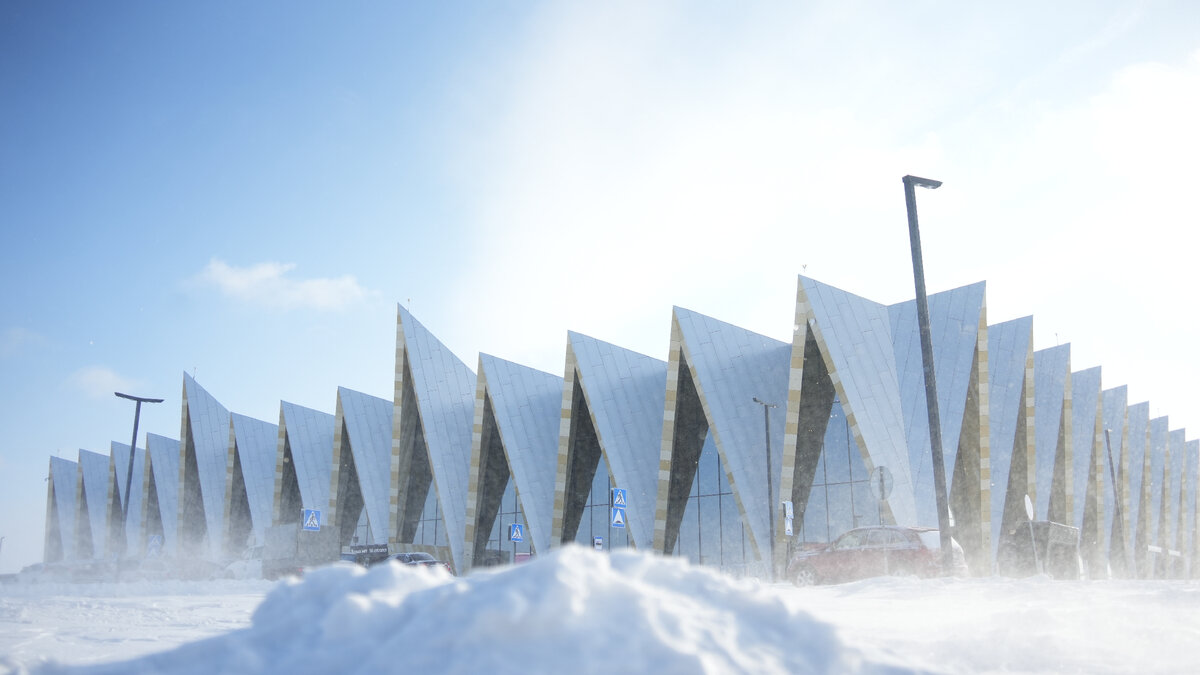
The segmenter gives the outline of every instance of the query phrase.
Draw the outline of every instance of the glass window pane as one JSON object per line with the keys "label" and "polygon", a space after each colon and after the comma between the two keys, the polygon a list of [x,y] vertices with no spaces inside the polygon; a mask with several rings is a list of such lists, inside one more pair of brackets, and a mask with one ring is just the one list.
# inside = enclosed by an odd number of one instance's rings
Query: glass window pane
{"label": "glass window pane", "polygon": [[829,541],[827,502],[826,489],[824,485],[814,485],[811,492],[803,514],[803,540],[811,542],[824,542]]}
{"label": "glass window pane", "polygon": [[735,498],[730,495],[720,497],[722,530],[721,553],[723,566],[735,565],[740,567],[744,562],[742,543],[743,539],[743,527]]}
{"label": "glass window pane", "polygon": [[700,564],[699,551],[699,539],[698,512],[695,499],[690,499],[687,504],[681,523],[677,546],[677,554],[688,559],[692,564]]}
{"label": "glass window pane", "polygon": [[855,527],[852,505],[851,487],[847,484],[827,486],[828,502],[828,517],[830,536],[836,536]]}
{"label": "glass window pane", "polygon": [[698,472],[699,494],[703,496],[717,494],[719,490],[719,458],[711,433],[707,437],[699,459]]}
{"label": "glass window pane", "polygon": [[869,479],[869,473],[860,451],[851,433],[847,436],[849,449],[848,450],[852,479],[856,481],[865,481]]}
{"label": "glass window pane", "polygon": [[602,457],[597,467],[592,483],[591,491],[587,503],[591,505],[603,503],[607,504],[610,498],[608,494],[609,482],[607,464]]}
{"label": "glass window pane", "polygon": [[[846,482],[851,481],[850,460],[848,450],[848,431],[846,419],[839,413],[831,417],[825,436],[824,443],[825,474],[827,483]],[[836,411],[840,413],[840,408]]]}
{"label": "glass window pane", "polygon": [[720,521],[720,506],[717,496],[703,496],[698,498],[700,537],[700,547],[701,563],[708,565],[720,565],[721,526]]}
{"label": "glass window pane", "polygon": [[590,512],[591,532],[592,536],[605,536],[608,532],[608,528],[610,515],[607,503],[596,505],[590,508]]}
{"label": "glass window pane", "polygon": [[853,486],[853,496],[855,512],[858,517],[859,525],[881,525],[880,518],[879,502],[875,497],[869,483],[865,482],[855,482]]}

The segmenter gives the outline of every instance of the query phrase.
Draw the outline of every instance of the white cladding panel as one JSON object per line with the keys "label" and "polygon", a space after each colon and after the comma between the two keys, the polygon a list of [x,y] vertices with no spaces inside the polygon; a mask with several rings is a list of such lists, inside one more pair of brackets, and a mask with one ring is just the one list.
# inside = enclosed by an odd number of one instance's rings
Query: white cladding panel
{"label": "white cladding panel", "polygon": [[564,378],[481,353],[480,358],[481,373],[485,378],[494,416],[520,504],[528,526],[528,535],[536,552],[546,552],[550,548],[563,384]]}
{"label": "white cladding panel", "polygon": [[771,495],[779,495],[791,349],[790,345],[677,306],[674,311],[682,336],[682,342],[722,461],[761,551],[769,540],[769,509],[776,507],[768,500],[768,480],[766,462],[766,429],[763,408],[754,398],[776,405],[769,416],[770,443],[773,448],[770,467]]}
{"label": "white cladding panel", "polygon": [[1198,563],[1194,555],[1196,551],[1196,530],[1197,482],[1200,477],[1200,440],[1194,440],[1186,442],[1186,453],[1184,487],[1185,491],[1183,503],[1184,512],[1182,522],[1184,529],[1183,544],[1184,548],[1183,553],[1185,557],[1190,559],[1190,569],[1195,570]]}
{"label": "white cladding panel", "polygon": [[230,413],[188,374],[184,373],[185,391],[190,428],[195,453],[205,520],[207,525],[209,553],[215,560],[222,556],[223,537],[219,535],[225,531],[226,485],[230,420]]}
{"label": "white cladding panel", "polygon": [[[946,488],[951,489],[957,454],[984,304],[985,284],[981,283],[928,295],[929,318]],[[892,305],[888,308],[902,411],[904,417],[910,470],[915,492],[918,523],[937,526],[937,516],[925,380],[916,300]]]}
{"label": "white cladding panel", "polygon": [[319,510],[324,512],[328,509],[331,485],[333,445],[336,416],[281,400],[281,410],[300,492],[302,508]]}
{"label": "white cladding panel", "polygon": [[812,310],[814,327],[823,338],[832,363],[831,376],[840,381],[844,393],[842,404],[847,413],[853,415],[865,448],[860,448],[869,458],[871,467],[886,466],[893,476],[894,488],[888,503],[898,525],[920,525],[915,506],[915,486],[912,481],[891,333],[888,307],[802,276],[800,284]]}
{"label": "white cladding panel", "polygon": [[1074,518],[1071,524],[1077,527],[1082,527],[1087,498],[1088,478],[1093,459],[1093,454],[1097,449],[1096,425],[1101,403],[1101,371],[1099,366],[1072,373],[1072,411],[1073,423],[1072,434],[1073,470],[1072,468]]}
{"label": "white cladding panel", "polygon": [[[1024,389],[1027,359],[1032,341],[1032,317],[1025,317],[989,326],[988,330],[989,462],[991,477],[991,512],[992,555],[996,556],[997,551],[1017,435],[1017,422],[1024,403]],[[1023,494],[1012,497],[1021,498]],[[1034,448],[1027,448],[1028,453]]]}
{"label": "white cladding panel", "polygon": [[1148,447],[1149,413],[1149,402],[1143,402],[1129,406],[1127,419],[1128,429],[1128,441],[1127,450],[1129,454],[1129,512],[1126,518],[1129,528],[1127,538],[1130,560],[1134,560],[1135,547],[1139,535],[1138,530],[1145,481],[1148,477],[1143,467]]}
{"label": "white cladding panel", "polygon": [[627,490],[629,504],[627,525],[635,547],[644,550],[653,549],[653,530],[656,502],[667,372],[667,362],[571,331],[568,336],[576,361],[577,376],[595,425],[596,433],[616,486]]}
{"label": "white cladding panel", "polygon": [[1034,352],[1035,436],[1036,460],[1036,504],[1035,519],[1047,520],[1052,486],[1055,460],[1062,423],[1063,408],[1070,374],[1070,344],[1039,350]]}
{"label": "white cladding panel", "polygon": [[[1116,511],[1116,499],[1111,476],[1117,476],[1119,481],[1123,479],[1122,472],[1123,457],[1126,451],[1123,443],[1128,407],[1127,386],[1123,385],[1102,392],[1103,417],[1103,427],[1100,439],[1102,469],[1100,479],[1102,483],[1103,515],[1102,540],[1110,542],[1104,549],[1112,549],[1111,534]],[[1128,515],[1122,506],[1122,519],[1124,523],[1124,536],[1128,537]],[[1123,551],[1109,551],[1110,556],[1124,556]]]}
{"label": "white cladding panel", "polygon": [[1170,463],[1167,471],[1168,505],[1165,548],[1178,550],[1180,525],[1182,515],[1180,507],[1185,466],[1186,442],[1186,434],[1184,429],[1178,429],[1170,431]]}
{"label": "white cladding panel", "polygon": [[180,442],[175,440],[147,432],[146,439],[152,475],[154,481],[163,534],[162,552],[170,557],[177,551],[178,541],[178,524],[180,497],[179,493],[180,459]]}
{"label": "white cladding panel", "polygon": [[263,544],[266,528],[271,525],[278,432],[277,425],[233,412],[231,419],[252,522],[252,530],[256,544]]}
{"label": "white cladding panel", "polygon": [[[456,569],[462,569],[465,531],[466,511],[476,380],[475,374],[401,305],[399,311],[404,343],[412,373],[413,385],[437,495],[446,527],[448,540]],[[411,414],[403,410],[402,415]]]}
{"label": "white cladding panel", "polygon": [[1150,470],[1149,483],[1150,529],[1148,533],[1148,543],[1152,545],[1164,546],[1164,538],[1160,529],[1162,508],[1161,508],[1164,482],[1165,460],[1169,439],[1169,425],[1167,416],[1151,419],[1150,426]]}
{"label": "white cladding panel", "polygon": [[119,513],[125,499],[126,480],[130,479],[130,491],[127,519],[125,523],[125,549],[121,555],[135,555],[140,553],[143,512],[143,500],[145,491],[146,465],[146,452],[144,448],[139,448],[134,456],[132,476],[129,476],[129,465],[130,450],[127,444],[111,441],[110,446],[110,456],[112,460],[112,475],[115,480],[117,500],[115,507]]}
{"label": "white cladding panel", "polygon": [[58,521],[58,530],[61,540],[63,560],[72,560],[77,557],[76,538],[75,539],[78,506],[77,501],[77,486],[79,478],[79,470],[77,462],[64,459],[53,455],[50,459],[50,477],[54,491],[54,503]]}
{"label": "white cladding panel", "polygon": [[338,395],[354,461],[369,528],[368,543],[386,543],[389,519],[392,422],[394,407],[391,401],[339,386]]}
{"label": "white cladding panel", "polygon": [[79,453],[79,468],[86,502],[79,505],[81,510],[86,505],[87,525],[90,529],[94,558],[101,559],[107,557],[107,525],[109,502],[109,456],[81,449]]}

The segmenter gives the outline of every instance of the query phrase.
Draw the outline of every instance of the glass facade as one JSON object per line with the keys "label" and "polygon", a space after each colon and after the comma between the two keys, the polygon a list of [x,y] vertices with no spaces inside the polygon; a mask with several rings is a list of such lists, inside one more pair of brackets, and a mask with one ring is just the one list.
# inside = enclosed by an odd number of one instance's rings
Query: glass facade
{"label": "glass facade", "polygon": [[414,544],[434,546],[448,546],[445,529],[435,489],[431,483],[420,519],[417,525],[413,539]]}
{"label": "glass facade", "polygon": [[737,504],[715,445],[709,433],[701,452],[681,523],[679,534],[673,554],[684,557],[693,563],[716,567],[735,575],[744,575],[748,564],[755,560],[749,533],[743,523]]}
{"label": "glass facade", "polygon": [[[497,515],[487,542],[486,549],[488,553],[499,552],[501,562],[507,563],[523,560],[531,555],[531,540],[526,519],[519,505],[513,480],[509,479],[503,494]],[[521,525],[524,533],[522,542],[514,542],[510,540],[510,529],[513,524]]]}
{"label": "glass facade", "polygon": [[575,542],[583,546],[594,547],[594,537],[602,537],[602,545],[605,550],[628,547],[629,543],[628,528],[611,527],[612,509],[612,486],[606,459],[601,455],[583,511],[575,538]]}
{"label": "glass facade", "polygon": [[352,536],[351,543],[355,545],[370,544],[387,543],[385,537],[381,542],[372,537],[372,530],[369,518],[365,508],[360,511],[359,518]]}
{"label": "glass facade", "polygon": [[796,542],[826,542],[853,528],[881,524],[880,504],[871,489],[868,471],[848,426],[848,421],[839,400],[835,399],[833,405],[810,495],[794,538]]}

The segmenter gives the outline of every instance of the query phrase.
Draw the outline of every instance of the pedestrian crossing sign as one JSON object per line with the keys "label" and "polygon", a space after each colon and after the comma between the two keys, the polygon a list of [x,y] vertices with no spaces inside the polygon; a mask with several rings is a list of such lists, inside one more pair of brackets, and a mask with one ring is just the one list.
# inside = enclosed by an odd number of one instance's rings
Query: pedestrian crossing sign
{"label": "pedestrian crossing sign", "polygon": [[518,543],[523,542],[523,525],[516,523],[510,524],[510,536],[509,538],[511,542]]}
{"label": "pedestrian crossing sign", "polygon": [[319,531],[321,528],[321,511],[314,509],[304,509],[302,521],[303,523],[303,529],[306,531]]}

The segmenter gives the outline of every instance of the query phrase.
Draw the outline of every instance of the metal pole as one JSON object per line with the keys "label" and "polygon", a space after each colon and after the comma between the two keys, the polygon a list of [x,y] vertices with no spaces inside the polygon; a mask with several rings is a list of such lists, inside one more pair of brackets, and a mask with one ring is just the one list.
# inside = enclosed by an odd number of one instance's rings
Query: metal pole
{"label": "metal pole", "polygon": [[930,327],[915,196],[915,185],[935,190],[942,182],[908,175],[903,178],[909,228],[924,376],[937,511],[944,574],[950,575],[953,570],[953,558],[942,445]]}
{"label": "metal pole", "polygon": [[774,503],[772,469],[773,465],[770,441],[769,420],[769,412],[771,408],[775,408],[776,404],[771,404],[754,397],[753,401],[763,406],[764,416],[764,430],[766,445],[766,457],[768,502],[769,508],[769,527],[768,554],[770,558],[768,568],[768,577],[770,581],[774,581],[775,575],[775,532]]}
{"label": "metal pole", "polygon": [[137,433],[140,419],[140,410],[143,402],[152,403],[161,402],[165,399],[138,397],[118,392],[113,393],[118,397],[136,401],[133,433],[130,445],[130,452],[125,485],[124,496],[122,503],[122,514],[121,525],[119,529],[121,546],[118,550],[118,555],[124,552],[127,543],[126,528],[130,496],[131,484],[136,446]]}

